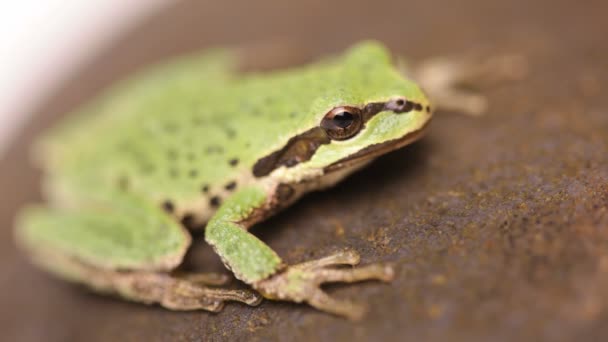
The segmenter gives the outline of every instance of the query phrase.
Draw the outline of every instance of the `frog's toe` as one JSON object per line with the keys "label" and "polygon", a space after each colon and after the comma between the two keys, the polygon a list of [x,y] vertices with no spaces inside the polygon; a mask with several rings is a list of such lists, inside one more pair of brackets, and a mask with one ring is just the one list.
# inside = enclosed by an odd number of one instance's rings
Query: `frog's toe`
{"label": "frog's toe", "polygon": [[162,306],[170,309],[183,311],[188,310],[198,310],[200,309],[214,312],[218,312],[222,310],[226,301],[232,301],[241,302],[251,306],[256,306],[263,300],[262,296],[255,292],[250,290],[228,289],[207,288],[188,281],[178,280],[165,294],[161,302]]}
{"label": "frog's toe", "polygon": [[241,290],[219,289],[209,289],[206,295],[217,300],[228,301],[235,301],[244,303],[251,306],[256,306],[260,304],[263,299],[261,295],[253,291],[249,290]]}
{"label": "frog's toe", "polygon": [[365,315],[366,309],[363,305],[346,300],[339,300],[332,297],[320,290],[313,293],[307,301],[310,305],[319,310],[348,318],[352,320],[360,320]]}
{"label": "frog's toe", "polygon": [[255,284],[254,288],[260,292],[263,296],[270,299],[291,301],[299,303],[305,302],[320,310],[356,320],[361,318],[365,311],[363,306],[349,301],[334,299],[321,290],[320,286],[325,283],[343,282],[348,283],[370,280],[391,281],[394,276],[394,269],[392,265],[382,264],[373,264],[355,268],[345,268],[339,266],[346,265],[356,265],[360,259],[358,253],[351,251],[343,251],[321,259],[290,266],[282,272]]}
{"label": "frog's toe", "polygon": [[[327,283],[343,282],[348,283],[370,280],[391,281],[394,277],[394,270],[391,265],[375,264],[362,267],[350,269],[321,269],[315,274],[316,282],[320,284]],[[361,305],[344,300],[336,300],[325,293],[321,290],[313,291],[311,297],[306,301],[312,306],[323,311],[329,312],[355,320],[361,319],[365,312],[365,307]]]}
{"label": "frog's toe", "polygon": [[175,274],[176,277],[190,282],[202,285],[216,286],[225,285],[231,280],[231,276],[226,274],[216,273],[208,272],[210,273],[189,273]]}
{"label": "frog's toe", "polygon": [[325,268],[318,271],[316,275],[320,283],[343,282],[349,283],[368,280],[378,280],[388,282],[394,278],[394,269],[392,265],[388,264],[371,264],[359,268],[347,269],[329,269]]}
{"label": "frog's toe", "polygon": [[328,266],[349,265],[354,266],[360,263],[360,257],[359,253],[353,250],[348,249],[335,253],[323,258],[302,263],[297,265],[298,268],[305,269],[316,269],[323,268]]}

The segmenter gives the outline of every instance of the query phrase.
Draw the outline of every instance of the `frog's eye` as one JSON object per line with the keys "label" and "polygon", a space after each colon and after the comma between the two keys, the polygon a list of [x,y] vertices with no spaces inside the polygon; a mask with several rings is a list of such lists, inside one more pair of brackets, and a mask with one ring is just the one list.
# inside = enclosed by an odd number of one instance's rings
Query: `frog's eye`
{"label": "frog's eye", "polygon": [[345,140],[355,135],[360,131],[362,124],[361,110],[354,107],[342,106],[344,107],[337,107],[328,112],[322,120],[320,125],[327,133],[332,140]]}

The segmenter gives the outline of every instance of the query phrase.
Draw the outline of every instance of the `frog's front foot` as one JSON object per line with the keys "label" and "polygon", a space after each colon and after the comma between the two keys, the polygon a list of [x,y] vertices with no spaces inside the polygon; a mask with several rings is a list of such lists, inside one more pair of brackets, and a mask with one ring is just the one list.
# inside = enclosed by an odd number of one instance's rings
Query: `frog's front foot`
{"label": "frog's front foot", "polygon": [[353,266],[359,264],[360,258],[359,253],[349,250],[336,253],[324,258],[287,267],[285,270],[253,285],[263,296],[269,299],[292,301],[298,303],[305,302],[320,310],[354,319],[361,318],[365,310],[363,306],[349,301],[334,299],[319,288],[322,283],[344,282],[349,283],[368,280],[379,280],[387,282],[392,280],[394,276],[394,270],[392,266],[383,264],[373,264],[355,268],[343,268],[338,266],[345,265]]}

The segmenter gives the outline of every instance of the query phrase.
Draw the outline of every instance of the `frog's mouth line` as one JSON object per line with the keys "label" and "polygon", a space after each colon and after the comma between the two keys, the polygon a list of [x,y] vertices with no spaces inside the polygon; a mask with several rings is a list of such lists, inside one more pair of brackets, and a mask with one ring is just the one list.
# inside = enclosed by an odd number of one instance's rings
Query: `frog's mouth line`
{"label": "frog's mouth line", "polygon": [[356,153],[331,164],[324,168],[324,173],[329,173],[347,168],[372,159],[391,151],[401,148],[418,140],[424,136],[430,121],[427,121],[424,126],[414,131],[408,133],[402,137],[385,142],[368,146],[362,149]]}

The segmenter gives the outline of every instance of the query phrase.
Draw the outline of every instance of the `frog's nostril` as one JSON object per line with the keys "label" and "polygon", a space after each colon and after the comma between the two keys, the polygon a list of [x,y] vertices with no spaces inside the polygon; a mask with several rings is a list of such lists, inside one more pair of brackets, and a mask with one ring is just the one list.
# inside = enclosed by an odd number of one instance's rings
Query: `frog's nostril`
{"label": "frog's nostril", "polygon": [[397,114],[401,113],[405,113],[409,112],[415,107],[415,103],[412,102],[403,98],[399,98],[393,100],[386,103],[385,108],[385,109],[390,110]]}

